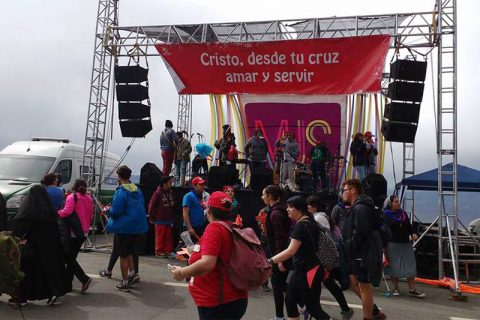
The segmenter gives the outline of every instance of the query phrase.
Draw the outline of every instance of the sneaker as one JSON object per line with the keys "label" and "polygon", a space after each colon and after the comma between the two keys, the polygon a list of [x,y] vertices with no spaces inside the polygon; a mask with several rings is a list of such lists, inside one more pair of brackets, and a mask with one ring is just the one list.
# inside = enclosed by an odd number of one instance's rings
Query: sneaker
{"label": "sneaker", "polygon": [[176,259],[176,254],[174,252],[170,252],[172,253],[168,254],[168,258],[172,259]]}
{"label": "sneaker", "polygon": [[120,283],[116,285],[115,286],[116,289],[125,292],[130,292],[131,290],[131,284],[130,286],[129,282],[120,281]]}
{"label": "sneaker", "polygon": [[46,304],[49,306],[54,305],[57,301],[59,297],[54,295],[55,296],[53,296],[49,298],[48,299]]}
{"label": "sneaker", "polygon": [[11,298],[8,300],[8,304],[13,307],[17,307],[19,306],[24,307],[22,306],[27,306],[27,300],[22,300],[15,298]]}
{"label": "sneaker", "polygon": [[164,253],[160,253],[162,254],[156,254],[156,258],[164,258],[169,257]]}
{"label": "sneaker", "polygon": [[265,292],[270,292],[271,290],[271,289],[268,285],[268,283],[264,283],[263,285],[262,283],[261,289]]}
{"label": "sneaker", "polygon": [[416,289],[414,290],[409,291],[409,296],[410,296],[418,298],[423,298],[427,295],[424,293],[422,293],[418,292]]}
{"label": "sneaker", "polygon": [[393,296],[398,296],[396,297],[400,296],[400,294],[399,290],[394,290],[392,293]]}
{"label": "sneaker", "polygon": [[101,277],[110,279],[112,276],[112,272],[105,269],[100,271],[99,270],[99,274]]}
{"label": "sneaker", "polygon": [[128,276],[128,284],[131,286],[135,284],[140,282],[140,278],[138,274],[135,274],[131,276]]}
{"label": "sneaker", "polygon": [[352,318],[354,311],[351,307],[348,311],[343,311],[341,312],[342,320],[350,320]]}
{"label": "sneaker", "polygon": [[382,311],[378,310],[374,310],[373,314],[373,318],[371,319],[377,320],[381,320],[386,319],[386,316]]}
{"label": "sneaker", "polygon": [[85,294],[89,287],[92,281],[92,278],[87,278],[89,279],[84,282],[86,283],[83,283],[80,291],[81,294]]}

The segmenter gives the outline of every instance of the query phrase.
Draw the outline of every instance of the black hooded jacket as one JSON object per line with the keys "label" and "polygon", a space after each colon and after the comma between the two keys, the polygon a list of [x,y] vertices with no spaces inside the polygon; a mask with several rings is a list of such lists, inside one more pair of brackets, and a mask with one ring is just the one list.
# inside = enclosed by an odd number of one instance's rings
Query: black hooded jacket
{"label": "black hooded jacket", "polygon": [[343,237],[348,255],[352,258],[360,258],[362,254],[362,251],[368,239],[371,235],[374,229],[373,222],[373,217],[374,203],[372,199],[365,195],[360,195],[350,208],[347,215],[342,231],[342,237]]}
{"label": "black hooded jacket", "polygon": [[342,233],[347,254],[347,258],[350,263],[357,259],[361,259],[361,266],[367,270],[369,278],[373,286],[378,287],[380,283],[382,271],[382,239],[379,232],[374,224],[374,203],[372,199],[365,195],[361,195],[353,204],[348,213]]}

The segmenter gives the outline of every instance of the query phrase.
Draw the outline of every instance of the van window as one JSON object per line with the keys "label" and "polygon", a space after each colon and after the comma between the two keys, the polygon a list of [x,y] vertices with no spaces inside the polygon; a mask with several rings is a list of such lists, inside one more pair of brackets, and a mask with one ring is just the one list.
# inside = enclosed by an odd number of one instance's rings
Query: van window
{"label": "van window", "polygon": [[24,156],[8,155],[2,154],[0,157],[0,180],[16,180],[32,182],[40,182],[46,173],[47,174],[55,161],[55,158],[51,157],[31,156]]}
{"label": "van window", "polygon": [[66,184],[70,182],[72,174],[72,160],[61,160],[57,165],[57,166],[54,171],[54,173],[58,173],[62,175],[62,180],[64,184]]}

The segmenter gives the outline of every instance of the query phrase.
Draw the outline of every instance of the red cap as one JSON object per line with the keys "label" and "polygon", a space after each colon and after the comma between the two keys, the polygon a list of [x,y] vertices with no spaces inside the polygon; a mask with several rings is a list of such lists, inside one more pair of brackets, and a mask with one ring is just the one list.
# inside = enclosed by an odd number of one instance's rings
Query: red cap
{"label": "red cap", "polygon": [[211,194],[208,200],[207,204],[211,207],[219,209],[223,211],[231,211],[232,201],[229,195],[223,192],[217,191]]}
{"label": "red cap", "polygon": [[372,132],[368,131],[367,130],[364,134],[365,137],[372,137],[373,136]]}
{"label": "red cap", "polygon": [[192,182],[192,185],[203,184],[207,183],[206,182],[205,180],[198,176],[194,178],[193,178],[191,182]]}

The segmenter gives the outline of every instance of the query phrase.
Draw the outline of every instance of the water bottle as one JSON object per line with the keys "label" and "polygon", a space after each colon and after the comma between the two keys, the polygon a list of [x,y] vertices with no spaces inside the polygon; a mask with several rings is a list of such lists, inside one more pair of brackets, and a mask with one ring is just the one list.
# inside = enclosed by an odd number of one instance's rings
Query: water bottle
{"label": "water bottle", "polygon": [[186,247],[188,252],[190,253],[193,251],[194,245],[194,244],[192,240],[188,231],[185,231],[181,233],[180,236]]}

